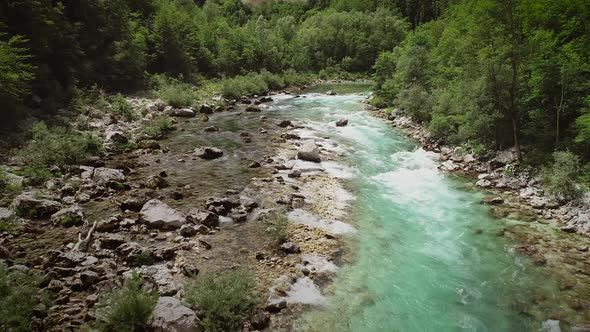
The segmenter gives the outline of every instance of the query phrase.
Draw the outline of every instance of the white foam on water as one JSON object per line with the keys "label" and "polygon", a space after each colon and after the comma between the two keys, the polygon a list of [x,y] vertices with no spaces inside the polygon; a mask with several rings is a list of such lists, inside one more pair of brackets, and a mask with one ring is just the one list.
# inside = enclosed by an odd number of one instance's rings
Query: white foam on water
{"label": "white foam on water", "polygon": [[328,303],[327,298],[322,295],[319,288],[309,277],[304,277],[297,280],[291,287],[287,293],[285,300],[289,303],[296,303],[316,305],[325,305]]}
{"label": "white foam on water", "polygon": [[301,265],[301,267],[305,267],[311,270],[312,269],[319,273],[333,273],[337,272],[339,268],[333,262],[329,261],[326,257],[314,254],[307,254],[302,257],[302,262],[308,263],[305,265]]}
{"label": "white foam on water", "polygon": [[311,213],[302,209],[296,209],[288,213],[288,217],[290,221],[312,227],[318,228],[335,235],[352,233],[356,233],[356,229],[352,226],[343,222],[336,220],[328,220],[322,219]]}
{"label": "white foam on water", "polygon": [[342,179],[349,179],[354,177],[359,173],[356,169],[331,161],[326,161],[321,163],[322,166],[327,173],[335,178]]}

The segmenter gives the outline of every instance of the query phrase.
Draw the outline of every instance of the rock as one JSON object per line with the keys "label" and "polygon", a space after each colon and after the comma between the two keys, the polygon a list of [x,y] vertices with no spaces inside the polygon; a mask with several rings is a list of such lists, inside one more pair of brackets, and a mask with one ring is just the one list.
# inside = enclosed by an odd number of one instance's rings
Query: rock
{"label": "rock", "polygon": [[259,162],[255,161],[253,162],[247,167],[252,168],[260,168],[261,166],[261,164]]}
{"label": "rock", "polygon": [[292,170],[292,171],[288,173],[288,177],[291,178],[300,178],[302,174],[303,173],[299,170]]}
{"label": "rock", "polygon": [[155,332],[199,332],[203,331],[200,320],[198,318],[195,312],[186,306],[182,305],[181,301],[173,297],[160,297],[153,311],[148,323],[148,330]]}
{"label": "rock", "polygon": [[326,94],[327,95],[333,96],[336,95],[336,92],[335,92],[331,90],[329,91],[327,91]]}
{"label": "rock", "polygon": [[221,130],[218,127],[214,126],[210,126],[204,129],[205,132],[217,132]]}
{"label": "rock", "polygon": [[238,207],[240,204],[238,200],[229,198],[225,198],[211,197],[206,202],[207,210],[215,213],[219,215],[227,215],[231,209]]}
{"label": "rock", "polygon": [[180,268],[183,274],[184,275],[188,277],[193,277],[199,274],[199,269],[193,265],[188,263],[183,263]]}
{"label": "rock", "polygon": [[341,119],[336,122],[336,126],[339,127],[343,127],[348,125],[348,119],[343,118]]}
{"label": "rock", "polygon": [[83,209],[76,205],[71,207],[63,209],[57,212],[51,216],[51,220],[53,224],[66,227],[77,226],[84,224],[85,220]]}
{"label": "rock", "polygon": [[286,253],[289,254],[295,254],[300,252],[300,250],[298,246],[292,242],[286,242],[282,244],[281,243],[280,249]]}
{"label": "rock", "polygon": [[281,311],[287,307],[287,302],[284,300],[282,300],[282,301],[270,303],[266,306],[265,310],[271,313],[277,313]]}
{"label": "rock", "polygon": [[161,148],[160,144],[157,141],[153,140],[142,140],[137,143],[139,149],[145,149],[156,150]]}
{"label": "rock", "polygon": [[321,162],[320,154],[319,149],[316,145],[315,141],[313,140],[308,140],[302,145],[297,154],[297,158],[301,160],[315,162]]}
{"label": "rock", "polygon": [[214,213],[208,211],[204,211],[196,209],[192,209],[187,216],[187,220],[194,223],[204,225],[208,227],[217,227],[219,224],[219,216]]}
{"label": "rock", "polygon": [[197,230],[194,226],[184,224],[186,225],[182,225],[180,229],[180,234],[184,237],[192,237],[197,234]]}
{"label": "rock", "polygon": [[292,122],[288,120],[284,120],[277,124],[279,127],[286,128],[290,126],[293,126]]}
{"label": "rock", "polygon": [[481,179],[476,182],[477,187],[478,186],[484,188],[488,188],[492,186],[492,182],[486,179]]}
{"label": "rock", "polygon": [[219,158],[223,156],[223,151],[219,149],[210,147],[203,147],[205,148],[201,148],[195,149],[195,154],[199,157],[206,160],[211,160]]}
{"label": "rock", "polygon": [[129,140],[127,136],[119,129],[117,125],[111,125],[106,128],[105,133],[105,142],[108,143],[126,144]]}
{"label": "rock", "polygon": [[126,243],[126,239],[123,235],[117,234],[107,234],[109,235],[105,236],[99,238],[100,244],[100,248],[103,249],[107,249],[114,250],[116,249],[123,244]]}
{"label": "rock", "polygon": [[293,133],[284,133],[279,136],[283,139],[288,140],[297,140],[302,138],[298,135]]}
{"label": "rock", "polygon": [[503,203],[504,203],[504,199],[500,197],[488,197],[481,200],[482,205],[483,204],[492,205],[499,205]]}
{"label": "rock", "polygon": [[536,209],[540,209],[544,208],[547,204],[547,200],[545,198],[537,196],[533,196],[535,197],[532,197],[529,203],[532,207]]}
{"label": "rock", "polygon": [[121,182],[125,181],[125,175],[121,170],[101,167],[95,169],[92,177],[93,180],[100,184],[107,184],[113,182]]}
{"label": "rock", "polygon": [[213,108],[207,104],[204,104],[200,106],[199,111],[202,114],[212,114],[213,112]]}
{"label": "rock", "polygon": [[179,117],[183,117],[188,118],[197,116],[196,115],[196,114],[193,110],[186,108],[182,108],[184,109],[174,109],[171,114],[172,116]]}
{"label": "rock", "polygon": [[172,230],[180,228],[185,222],[185,217],[177,211],[157,199],[153,199],[145,203],[139,214],[140,220],[151,228],[156,228],[164,230]]}
{"label": "rock", "polygon": [[12,203],[11,207],[19,216],[37,219],[44,219],[49,217],[58,211],[61,207],[60,203],[47,197],[34,192],[26,192],[17,196]]}
{"label": "rock", "polygon": [[168,182],[162,177],[158,175],[153,175],[148,177],[145,183],[145,187],[152,189],[159,189],[163,188],[168,187]]}
{"label": "rock", "polygon": [[196,231],[200,234],[206,235],[207,234],[210,232],[210,228],[202,224],[196,226]]}
{"label": "rock", "polygon": [[254,314],[252,318],[251,317],[250,322],[253,328],[257,330],[263,330],[268,327],[270,320],[270,319],[269,315],[262,310],[261,309],[257,309]]}
{"label": "rock", "polygon": [[[24,178],[25,177],[21,176],[8,172],[4,172],[5,177],[6,177],[9,184],[16,187],[21,187],[23,186]],[[0,173],[1,172],[4,170],[0,169]]]}
{"label": "rock", "polygon": [[254,106],[248,106],[245,110],[246,112],[255,113],[263,111],[258,107]]}
{"label": "rock", "polygon": [[546,258],[541,254],[534,254],[532,257],[533,263],[538,266],[544,266],[546,263]]}
{"label": "rock", "polygon": [[131,211],[139,212],[147,201],[150,200],[146,197],[141,196],[143,197],[131,197],[127,198],[122,202],[120,203],[120,207],[122,211],[130,210]]}
{"label": "rock", "polygon": [[16,214],[11,210],[6,208],[0,207],[0,221],[9,221],[13,220],[16,216]]}

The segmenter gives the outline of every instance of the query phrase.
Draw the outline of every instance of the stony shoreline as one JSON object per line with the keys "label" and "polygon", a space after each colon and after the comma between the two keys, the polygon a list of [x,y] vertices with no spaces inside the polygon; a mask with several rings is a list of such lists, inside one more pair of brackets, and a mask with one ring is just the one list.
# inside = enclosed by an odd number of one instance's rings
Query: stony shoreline
{"label": "stony shoreline", "polygon": [[[143,114],[138,122],[113,121],[109,116],[96,117],[87,125],[103,137],[108,153],[102,158],[92,158],[84,165],[61,170],[62,175],[50,181],[43,188],[29,188],[14,199],[10,206],[0,208],[0,218],[18,224],[16,232],[0,232],[0,257],[12,270],[35,271],[45,276],[41,285],[50,294],[52,305],[36,311],[35,326],[51,332],[80,327],[95,319],[95,306],[106,292],[120,285],[135,269],[151,283],[163,299],[186,311],[178,301],[182,296],[182,286],[193,274],[214,273],[243,266],[254,272],[262,301],[254,316],[244,326],[244,330],[263,329],[269,325],[286,329],[307,304],[296,299],[299,289],[315,289],[334,273],[341,245],[338,235],[317,227],[293,222],[289,224],[287,242],[277,246],[269,239],[263,217],[273,211],[286,215],[294,211],[306,211],[326,220],[334,217],[333,194],[340,184],[320,169],[301,170],[293,165],[303,140],[293,131],[299,127],[289,121],[276,123],[259,114],[273,98],[272,94],[230,102],[230,108],[216,109],[205,104],[197,109],[174,109],[157,100],[127,99],[136,112]],[[176,130],[167,138],[155,140],[142,137],[141,124],[160,114],[172,117]],[[259,126],[257,131],[228,132],[207,123],[219,116],[227,118],[227,122],[242,121]],[[186,138],[196,136],[221,142],[215,135],[225,135],[223,140],[242,141],[239,151],[229,152],[212,145],[196,145]],[[137,149],[121,152],[114,150],[118,143],[136,143]],[[209,173],[208,178],[195,177],[200,171]],[[18,162],[14,161],[10,169],[19,168]],[[173,324],[158,319],[158,324]],[[14,175],[14,180],[22,182],[22,178]],[[324,151],[322,157],[331,158]]]}

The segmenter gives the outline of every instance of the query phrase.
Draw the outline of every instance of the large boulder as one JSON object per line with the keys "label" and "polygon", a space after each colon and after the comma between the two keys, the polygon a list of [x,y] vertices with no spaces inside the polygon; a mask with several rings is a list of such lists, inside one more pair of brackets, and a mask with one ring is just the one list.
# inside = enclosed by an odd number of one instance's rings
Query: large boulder
{"label": "large boulder", "polygon": [[62,226],[66,227],[77,226],[84,224],[85,220],[83,209],[76,205],[71,207],[62,209],[51,216],[51,220],[54,225]]}
{"label": "large boulder", "polygon": [[55,213],[61,208],[61,204],[48,196],[44,196],[34,192],[25,192],[25,193],[18,195],[12,203],[10,207],[22,217],[26,217],[36,219],[43,219],[48,218]]}
{"label": "large boulder", "polygon": [[173,109],[171,115],[177,117],[186,117],[184,118],[195,117],[196,115],[196,113],[192,110],[188,108],[185,108],[181,109]]}
{"label": "large boulder", "polygon": [[321,161],[319,148],[317,146],[314,140],[308,140],[302,145],[297,154],[297,158],[301,160],[315,162],[319,162]]}
{"label": "large boulder", "polygon": [[0,207],[0,222],[5,221],[9,221],[14,219],[16,215],[15,214],[12,210],[6,208]]}
{"label": "large boulder", "polygon": [[200,210],[196,209],[192,209],[189,213],[187,217],[188,220],[193,223],[198,224],[204,225],[208,227],[215,227],[219,226],[219,216],[213,212]]}
{"label": "large boulder", "polygon": [[223,156],[223,151],[219,149],[210,147],[205,147],[201,148],[195,149],[195,154],[199,157],[206,160],[211,160],[219,158]]}
{"label": "large boulder", "polygon": [[113,124],[108,126],[105,131],[105,142],[109,143],[113,143],[124,144],[128,142],[128,138],[124,133],[117,125]]}
{"label": "large boulder", "polygon": [[125,181],[125,175],[121,170],[101,167],[95,169],[92,177],[94,181],[100,184],[107,184],[111,182],[121,182]]}
{"label": "large boulder", "polygon": [[148,324],[148,330],[155,332],[199,332],[203,331],[200,321],[195,312],[186,306],[182,305],[181,301],[173,297],[160,297],[153,311]]}
{"label": "large boulder", "polygon": [[180,213],[157,199],[153,199],[145,203],[139,214],[141,221],[151,228],[156,228],[164,230],[172,230],[180,228],[185,222],[185,217]]}
{"label": "large boulder", "polygon": [[212,114],[213,112],[213,108],[207,104],[204,104],[200,106],[199,111],[200,113],[205,114]]}

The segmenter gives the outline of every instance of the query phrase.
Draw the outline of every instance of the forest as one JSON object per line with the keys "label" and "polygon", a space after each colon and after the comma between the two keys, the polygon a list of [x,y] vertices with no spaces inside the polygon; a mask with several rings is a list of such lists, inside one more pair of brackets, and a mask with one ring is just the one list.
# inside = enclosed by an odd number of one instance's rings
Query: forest
{"label": "forest", "polygon": [[[273,291],[282,299],[295,287],[320,294],[345,257],[357,255],[362,268],[343,269],[354,277],[340,279],[336,313],[316,319],[313,331],[339,330],[332,324],[378,326],[385,321],[398,329],[406,323],[417,331],[430,330],[439,322],[416,314],[401,322],[379,316],[399,304],[400,316],[416,310],[413,300],[424,294],[427,308],[451,308],[468,323],[482,319],[480,327],[506,318],[508,322],[497,330],[525,330],[505,326],[541,327],[562,320],[567,328],[590,322],[588,253],[590,216],[590,0],[2,0],[0,10],[0,330],[17,331],[49,330],[132,331],[156,330],[155,312],[167,324],[166,304],[189,316],[181,324],[204,331],[250,331],[291,324],[300,313],[281,301],[266,300]],[[378,255],[380,272],[375,274],[381,289],[374,291],[363,271]],[[354,239],[359,251],[350,255],[343,239]],[[548,224],[572,237],[542,233]],[[537,294],[537,280],[552,279],[556,280]],[[407,287],[390,287],[397,275]],[[552,270],[536,280],[535,268]],[[354,315],[375,308],[376,312],[361,319]],[[408,127],[395,124],[398,119],[410,119]],[[445,177],[446,172],[461,172],[461,177]],[[313,309],[309,317],[329,312]],[[469,187],[463,175],[477,181]],[[507,151],[511,158],[497,161]]]}

